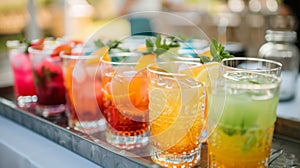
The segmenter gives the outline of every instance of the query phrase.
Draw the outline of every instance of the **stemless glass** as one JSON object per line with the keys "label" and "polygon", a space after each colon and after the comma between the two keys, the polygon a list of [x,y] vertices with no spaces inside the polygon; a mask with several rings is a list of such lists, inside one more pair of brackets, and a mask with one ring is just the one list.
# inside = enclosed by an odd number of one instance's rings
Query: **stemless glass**
{"label": "stemless glass", "polygon": [[97,97],[101,96],[100,90],[94,89],[100,85],[100,75],[96,74],[98,66],[99,60],[97,56],[90,55],[86,55],[81,53],[71,55],[65,54],[61,54],[64,82],[66,90],[67,109],[68,123],[69,127],[80,131],[89,134],[94,133],[105,130],[106,126],[106,123],[97,104]]}
{"label": "stemless glass", "polygon": [[137,71],[138,60],[142,55],[135,53],[117,53],[113,54],[110,54],[111,61],[106,61],[102,57],[99,70],[101,75],[101,98],[97,100],[100,109],[107,121],[106,138],[107,142],[121,149],[129,149],[138,148],[147,145],[149,140],[148,133],[148,99],[146,70]]}
{"label": "stemless glass", "polygon": [[28,53],[25,53],[26,45],[25,43],[21,43],[18,41],[7,41],[6,45],[7,45],[9,51],[8,53],[12,70],[13,71],[14,79],[14,89],[16,102],[19,107],[24,108],[34,108],[37,102],[36,90],[34,84],[34,80],[32,71],[32,67],[30,61]]}
{"label": "stemless glass", "polygon": [[204,85],[193,78],[193,69],[202,65],[199,63],[176,61],[174,62],[163,62],[149,65],[147,68],[149,84],[149,115],[150,133],[151,157],[153,161],[163,166],[170,167],[192,167],[200,160],[201,146],[201,135],[204,124],[205,90]]}
{"label": "stemless glass", "polygon": [[50,45],[45,45],[43,49],[32,47],[29,48],[29,53],[31,62],[33,69],[35,88],[36,86],[38,100],[37,111],[38,114],[44,117],[58,117],[65,113],[65,102],[66,104],[65,95],[65,89],[63,81],[62,67],[60,57],[58,56],[52,57],[51,54],[56,46],[48,44]]}
{"label": "stemless glass", "polygon": [[209,109],[208,120],[208,129],[209,131],[208,144],[210,167],[267,167],[268,165],[271,146],[274,128],[274,124],[276,120],[276,111],[279,99],[280,74],[281,64],[277,62],[263,59],[249,58],[231,58],[222,60],[220,67],[220,75],[213,88],[211,97],[212,103]]}

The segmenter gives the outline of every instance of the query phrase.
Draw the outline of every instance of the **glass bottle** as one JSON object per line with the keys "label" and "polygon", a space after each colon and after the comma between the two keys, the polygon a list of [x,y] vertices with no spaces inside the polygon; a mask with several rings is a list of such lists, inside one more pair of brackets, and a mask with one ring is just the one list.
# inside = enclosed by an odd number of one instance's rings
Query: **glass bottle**
{"label": "glass bottle", "polygon": [[288,101],[293,99],[295,95],[297,86],[297,80],[299,68],[299,51],[295,43],[297,39],[297,34],[293,31],[283,31],[267,30],[265,37],[266,43],[261,46],[258,53],[259,57],[263,58],[277,61],[282,63],[282,69],[281,76],[282,80],[280,92],[280,101]]}

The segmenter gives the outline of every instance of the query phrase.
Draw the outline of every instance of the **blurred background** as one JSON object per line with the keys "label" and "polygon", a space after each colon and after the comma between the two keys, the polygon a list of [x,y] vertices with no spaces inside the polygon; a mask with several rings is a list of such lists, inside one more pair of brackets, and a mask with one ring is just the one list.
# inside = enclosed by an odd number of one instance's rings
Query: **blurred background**
{"label": "blurred background", "polygon": [[[231,42],[231,50],[246,56],[256,56],[259,48],[265,41],[264,37],[267,29],[284,29],[297,30],[297,20],[291,8],[287,7],[281,0],[159,0],[137,0],[133,1],[119,0],[1,0],[0,15],[0,87],[4,87],[12,85],[12,75],[7,54],[6,41],[24,38],[30,40],[42,37],[65,37],[78,40],[85,40],[94,32],[102,26],[114,19],[120,16],[134,12],[151,10],[167,12],[182,16],[201,28],[207,35],[210,39],[215,38],[221,42]],[[179,21],[175,19],[169,19],[163,22],[153,23],[154,31],[156,26],[166,32],[188,35],[196,37],[198,35],[190,31],[191,25]],[[131,34],[134,29],[130,20],[120,19],[115,28],[111,29],[107,32],[107,36],[112,38],[117,35],[122,35]]]}

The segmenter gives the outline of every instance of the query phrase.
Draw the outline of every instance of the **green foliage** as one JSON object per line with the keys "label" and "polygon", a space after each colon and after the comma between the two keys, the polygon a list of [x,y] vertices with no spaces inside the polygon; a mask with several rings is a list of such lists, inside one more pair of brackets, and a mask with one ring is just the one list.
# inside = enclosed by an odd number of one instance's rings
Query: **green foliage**
{"label": "green foliage", "polygon": [[234,56],[230,54],[231,53],[225,51],[225,47],[221,44],[217,44],[219,43],[214,39],[212,39],[212,41],[210,45],[210,52],[212,56],[212,58],[210,58],[206,56],[200,56],[200,61],[201,63],[214,62],[220,62],[224,59],[226,58],[230,58],[234,57]]}
{"label": "green foliage", "polygon": [[109,51],[111,51],[113,49],[117,49],[123,52],[128,52],[131,50],[124,48],[123,48],[119,46],[122,42],[118,40],[110,40],[106,43],[105,43],[99,39],[100,40],[97,40],[93,43],[97,46],[95,47],[101,48],[105,46],[108,46],[109,47]]}
{"label": "green foliage", "polygon": [[162,39],[161,35],[158,35],[154,41],[151,39],[146,39],[146,45],[148,54],[149,53],[156,54],[158,56],[164,53],[170,49],[172,48],[176,48],[180,46],[179,42],[178,41],[175,37],[171,36],[170,36],[163,38]]}

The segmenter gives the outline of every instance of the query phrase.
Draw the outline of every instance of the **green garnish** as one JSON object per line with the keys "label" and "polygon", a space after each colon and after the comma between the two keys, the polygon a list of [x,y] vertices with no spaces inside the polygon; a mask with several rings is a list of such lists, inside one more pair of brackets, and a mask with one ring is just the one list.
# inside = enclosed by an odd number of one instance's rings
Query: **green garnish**
{"label": "green garnish", "polygon": [[48,68],[44,66],[42,66],[41,70],[41,74],[39,75],[34,71],[33,70],[34,75],[34,79],[36,84],[37,84],[37,86],[45,85],[48,81],[57,76],[58,76],[58,73],[52,71]]}
{"label": "green garnish", "polygon": [[99,39],[100,40],[97,40],[94,42],[96,46],[96,47],[101,48],[105,46],[108,46],[109,47],[109,51],[111,51],[113,49],[117,49],[123,52],[128,52],[131,50],[124,48],[123,48],[119,46],[122,42],[118,40],[110,40],[106,43],[105,43]]}
{"label": "green garnish", "polygon": [[25,44],[26,48],[25,46],[25,50],[24,53],[28,54],[28,48],[29,48],[31,44],[30,45],[30,41],[29,41],[25,38],[23,34],[19,33],[17,36],[18,40],[20,44]]}
{"label": "green garnish", "polygon": [[164,38],[161,37],[161,35],[158,35],[154,41],[151,39],[146,39],[146,46],[148,54],[156,54],[158,56],[164,53],[170,49],[172,48],[176,48],[180,46],[178,40],[178,39],[173,36],[169,36]]}
{"label": "green garnish", "polygon": [[205,56],[200,56],[200,61],[201,63],[214,62],[220,62],[224,59],[226,58],[230,58],[234,57],[234,56],[230,54],[231,53],[225,51],[225,47],[221,44],[217,44],[219,43],[214,39],[212,39],[212,41],[210,45],[210,52],[212,56],[212,58]]}

